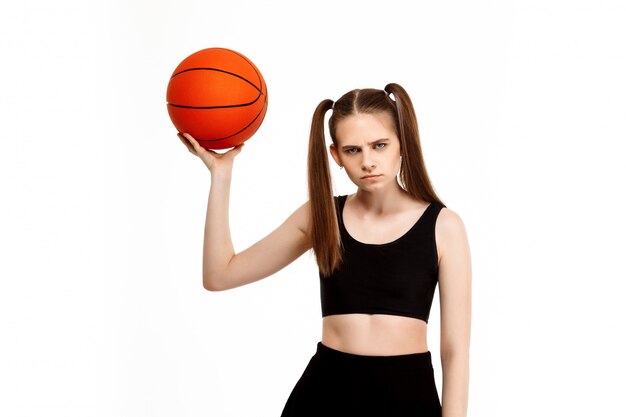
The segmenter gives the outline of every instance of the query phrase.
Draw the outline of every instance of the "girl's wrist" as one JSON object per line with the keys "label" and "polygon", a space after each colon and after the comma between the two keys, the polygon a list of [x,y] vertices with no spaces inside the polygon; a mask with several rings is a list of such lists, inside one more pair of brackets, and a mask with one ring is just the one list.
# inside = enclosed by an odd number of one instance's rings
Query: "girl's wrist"
{"label": "girl's wrist", "polygon": [[212,182],[223,183],[230,183],[230,182],[232,178],[232,170],[222,169],[223,170],[218,170],[214,172],[211,172],[211,178]]}

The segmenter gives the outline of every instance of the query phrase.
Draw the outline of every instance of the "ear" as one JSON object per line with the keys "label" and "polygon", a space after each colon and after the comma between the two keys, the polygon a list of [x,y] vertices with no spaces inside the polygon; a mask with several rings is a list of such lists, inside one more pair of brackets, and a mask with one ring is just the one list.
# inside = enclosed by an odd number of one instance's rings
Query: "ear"
{"label": "ear", "polygon": [[338,151],[335,146],[334,144],[330,144],[329,149],[330,152],[333,158],[337,164],[341,167],[343,166],[343,165],[340,159]]}

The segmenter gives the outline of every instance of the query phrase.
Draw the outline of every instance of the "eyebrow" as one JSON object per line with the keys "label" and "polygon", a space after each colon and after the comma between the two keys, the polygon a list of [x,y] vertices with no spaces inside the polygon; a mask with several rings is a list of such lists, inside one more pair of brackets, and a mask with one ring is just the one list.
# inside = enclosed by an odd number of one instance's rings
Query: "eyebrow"
{"label": "eyebrow", "polygon": [[[375,144],[381,142],[389,141],[389,139],[387,138],[382,138],[371,142],[366,143],[369,145]],[[358,148],[360,146],[352,145],[346,145],[341,147],[342,150],[350,149],[354,148]]]}

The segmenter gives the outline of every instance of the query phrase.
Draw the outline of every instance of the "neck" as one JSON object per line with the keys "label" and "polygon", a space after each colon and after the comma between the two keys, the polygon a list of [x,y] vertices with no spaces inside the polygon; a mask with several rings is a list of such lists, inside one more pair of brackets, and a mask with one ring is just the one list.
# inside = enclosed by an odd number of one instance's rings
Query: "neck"
{"label": "neck", "polygon": [[384,214],[388,212],[393,212],[401,202],[410,195],[396,183],[395,185],[387,188],[373,191],[364,190],[359,188],[356,193],[354,199],[358,205],[362,207],[363,210],[377,214]]}

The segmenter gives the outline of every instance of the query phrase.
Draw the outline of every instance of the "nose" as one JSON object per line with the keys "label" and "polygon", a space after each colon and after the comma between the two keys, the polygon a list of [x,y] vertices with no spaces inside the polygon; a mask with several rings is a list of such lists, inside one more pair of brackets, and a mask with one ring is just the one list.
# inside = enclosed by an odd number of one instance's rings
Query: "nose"
{"label": "nose", "polygon": [[369,172],[375,168],[376,166],[371,153],[368,151],[363,151],[362,154],[363,155],[362,160],[362,169],[367,172]]}

